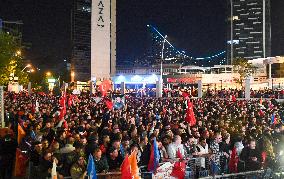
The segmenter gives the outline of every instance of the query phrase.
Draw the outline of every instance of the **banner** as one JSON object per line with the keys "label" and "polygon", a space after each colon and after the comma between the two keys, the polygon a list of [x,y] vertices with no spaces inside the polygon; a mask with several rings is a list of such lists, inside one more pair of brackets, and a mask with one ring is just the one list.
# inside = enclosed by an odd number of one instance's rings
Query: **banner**
{"label": "banner", "polygon": [[114,109],[122,109],[125,105],[125,96],[123,95],[113,95],[112,97],[113,99]]}

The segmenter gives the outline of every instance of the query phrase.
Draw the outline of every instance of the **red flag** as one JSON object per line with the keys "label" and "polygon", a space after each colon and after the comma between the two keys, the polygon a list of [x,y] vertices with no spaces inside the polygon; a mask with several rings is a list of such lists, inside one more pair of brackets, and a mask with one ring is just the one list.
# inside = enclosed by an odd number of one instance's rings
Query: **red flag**
{"label": "red flag", "polygon": [[36,110],[35,108],[36,108],[35,104],[32,104],[31,113],[34,114]]}
{"label": "red flag", "polygon": [[235,146],[232,151],[231,156],[229,162],[229,167],[228,165],[230,172],[234,173],[237,173],[238,172],[237,167],[237,166],[239,159],[237,155],[237,150]]}
{"label": "red flag", "polygon": [[184,179],[185,177],[185,169],[186,167],[185,162],[175,162],[174,167],[173,165],[173,169],[171,175],[172,176],[173,176],[179,179]]}
{"label": "red flag", "polygon": [[179,160],[183,159],[183,157],[180,151],[180,149],[178,149],[177,152],[176,157],[177,155],[177,158],[181,159]]}
{"label": "red flag", "polygon": [[68,106],[70,107],[72,105],[73,101],[73,95],[70,95],[68,99]]}
{"label": "red flag", "polygon": [[63,125],[64,128],[67,129],[68,129],[68,125],[66,120],[64,120]]}
{"label": "red flag", "polygon": [[187,98],[189,96],[187,92],[182,92],[182,96],[185,98]]}
{"label": "red flag", "polygon": [[264,116],[264,112],[260,109],[259,114],[258,112],[259,116],[262,116],[260,117]]}
{"label": "red flag", "polygon": [[121,178],[126,179],[132,179],[131,171],[130,167],[129,158],[128,160],[128,155],[126,154],[125,158],[122,163],[121,168]]}
{"label": "red flag", "polygon": [[113,108],[113,104],[111,100],[107,99],[105,99],[105,103],[107,107],[107,108],[111,110]]}
{"label": "red flag", "polygon": [[17,148],[16,153],[15,164],[14,175],[17,177],[24,177],[26,174],[26,169],[27,165],[28,157],[23,154],[19,148]]}
{"label": "red flag", "polygon": [[196,119],[194,114],[192,102],[191,104],[190,100],[188,100],[188,106],[185,120],[191,125],[189,126],[194,126],[196,123]]}
{"label": "red flag", "polygon": [[154,146],[153,145],[151,146],[150,157],[149,162],[147,167],[148,171],[149,171],[153,170],[151,169],[154,168]]}
{"label": "red flag", "polygon": [[232,95],[232,101],[235,102],[236,100],[236,99],[235,95]]}
{"label": "red flag", "polygon": [[99,86],[99,91],[101,92],[102,96],[105,96],[106,95],[108,91],[112,89],[111,81],[109,80],[104,80]]}
{"label": "red flag", "polygon": [[184,179],[185,177],[185,171],[186,165],[184,161],[182,161],[182,157],[183,158],[181,153],[179,149],[178,149],[176,154],[177,158],[180,158],[180,161],[176,162],[175,163],[173,167],[173,169],[171,175],[172,176],[173,176],[179,179]]}
{"label": "red flag", "polygon": [[61,107],[59,119],[61,119],[59,120],[63,119],[66,113],[66,93],[62,93],[62,95],[59,101],[59,103]]}
{"label": "red flag", "polygon": [[261,153],[262,161],[264,167],[266,163],[267,154],[265,151]]}
{"label": "red flag", "polygon": [[262,152],[261,156],[262,154],[262,161],[265,162],[266,161],[267,153],[266,152]]}
{"label": "red flag", "polygon": [[166,114],[167,110],[166,108],[163,108],[163,114]]}

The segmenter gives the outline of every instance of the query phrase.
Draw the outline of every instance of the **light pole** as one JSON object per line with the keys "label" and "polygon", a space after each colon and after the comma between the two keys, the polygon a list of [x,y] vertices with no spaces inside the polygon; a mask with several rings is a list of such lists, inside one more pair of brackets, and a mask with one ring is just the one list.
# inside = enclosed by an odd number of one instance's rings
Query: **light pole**
{"label": "light pole", "polygon": [[164,46],[166,41],[167,35],[165,35],[164,38],[162,46],[161,56],[161,60],[160,73],[160,81],[159,86],[160,84],[159,95],[160,93],[159,97],[162,97],[163,81],[163,66],[164,52]]}
{"label": "light pole", "polygon": [[28,64],[20,71],[23,72],[26,68],[31,66],[32,65]]}

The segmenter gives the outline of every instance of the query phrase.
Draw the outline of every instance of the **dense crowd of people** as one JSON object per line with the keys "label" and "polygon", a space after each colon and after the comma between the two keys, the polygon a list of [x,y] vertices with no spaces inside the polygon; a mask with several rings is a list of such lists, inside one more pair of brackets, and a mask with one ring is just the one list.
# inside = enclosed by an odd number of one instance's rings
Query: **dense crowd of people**
{"label": "dense crowd of people", "polygon": [[[5,123],[10,130],[1,138],[0,151],[0,168],[2,178],[10,178],[12,174],[13,163],[17,146],[29,156],[30,168],[29,173],[30,177],[39,179],[50,176],[53,162],[57,163],[57,173],[59,178],[70,176],[74,179],[83,179],[87,174],[86,165],[89,154],[93,156],[97,173],[103,173],[115,171],[120,171],[121,163],[126,155],[136,151],[138,166],[147,166],[150,160],[151,146],[156,138],[160,155],[160,162],[174,162],[178,160],[177,153],[181,154],[184,159],[188,161],[194,158],[197,166],[197,171],[207,170],[209,162],[210,172],[214,174],[223,173],[233,173],[277,166],[277,157],[284,142],[284,105],[274,100],[233,100],[229,98],[222,98],[208,91],[207,97],[200,99],[192,99],[181,97],[175,98],[171,97],[159,98],[125,95],[124,105],[120,108],[110,107],[106,102],[107,97],[103,98],[85,92],[78,95],[67,94],[66,101],[66,114],[62,116],[61,96],[39,93],[28,95],[24,93],[5,93]],[[187,100],[192,101],[196,122],[193,126],[186,123]],[[26,135],[17,142],[16,137],[20,135],[18,131],[19,125]],[[223,93],[229,93],[225,89]]]}
{"label": "dense crowd of people", "polygon": [[[221,98],[231,98],[229,97],[234,96],[237,98],[245,98],[245,90],[243,89],[215,89],[209,88],[205,90],[203,90],[203,97],[208,97],[217,96]],[[264,88],[266,89],[259,90],[255,90],[251,89],[250,92],[250,98],[269,98],[280,99],[284,99],[284,89],[278,88],[273,90],[268,88]],[[191,95],[194,97],[198,97],[198,89],[193,86],[185,89],[181,88],[169,89],[165,88],[163,91],[163,97],[181,97],[182,95],[182,91],[186,91]],[[154,97],[156,96],[156,92],[155,88],[140,88],[138,89],[128,89],[127,88],[126,93],[132,96],[141,97]],[[120,92],[120,90],[118,87],[117,91]]]}

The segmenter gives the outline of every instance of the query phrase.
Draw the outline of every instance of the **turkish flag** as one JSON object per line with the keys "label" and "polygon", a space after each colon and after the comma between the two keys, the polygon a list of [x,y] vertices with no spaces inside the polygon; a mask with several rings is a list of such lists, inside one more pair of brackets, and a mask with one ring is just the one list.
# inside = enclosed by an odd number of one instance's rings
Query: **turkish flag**
{"label": "turkish flag", "polygon": [[235,95],[232,95],[232,101],[235,102],[236,100],[236,99]]}
{"label": "turkish flag", "polygon": [[66,113],[66,93],[64,93],[61,97],[59,101],[59,103],[61,107],[59,119],[63,119]]}
{"label": "turkish flag", "polygon": [[238,171],[237,166],[239,159],[237,153],[237,151],[236,147],[234,147],[231,154],[228,167],[229,167],[230,172],[235,173],[239,172]]}
{"label": "turkish flag", "polygon": [[127,153],[125,157],[125,158],[122,163],[121,166],[121,178],[126,179],[131,179],[133,178],[131,174],[131,169],[130,164]]}
{"label": "turkish flag", "polygon": [[182,92],[182,96],[185,98],[186,98],[190,95],[186,92]]}
{"label": "turkish flag", "polygon": [[176,154],[177,158],[182,159],[183,159],[183,157],[180,151],[180,149],[178,149]]}
{"label": "turkish flag", "polygon": [[111,110],[113,107],[113,102],[111,100],[107,99],[105,99],[105,103],[107,107],[107,108]]}
{"label": "turkish flag", "polygon": [[72,105],[73,101],[73,95],[70,95],[68,99],[68,106],[70,107]]}
{"label": "turkish flag", "polygon": [[189,99],[188,101],[188,105],[187,105],[188,107],[186,112],[186,116],[185,121],[189,123],[191,125],[189,126],[194,126],[196,124],[196,120],[193,109],[193,105],[190,101]]}
{"label": "turkish flag", "polygon": [[111,81],[109,80],[104,80],[99,86],[99,91],[101,92],[102,96],[105,96],[106,95],[108,91],[112,89]]}
{"label": "turkish flag", "polygon": [[179,149],[178,150],[176,154],[177,158],[180,158],[180,161],[176,162],[175,163],[173,167],[173,169],[171,175],[172,176],[173,176],[179,179],[184,179],[185,177],[185,173],[186,165],[184,161],[182,161],[182,157],[183,158],[181,153]]}

